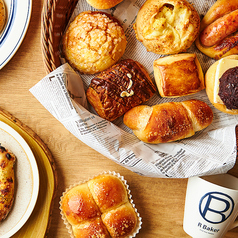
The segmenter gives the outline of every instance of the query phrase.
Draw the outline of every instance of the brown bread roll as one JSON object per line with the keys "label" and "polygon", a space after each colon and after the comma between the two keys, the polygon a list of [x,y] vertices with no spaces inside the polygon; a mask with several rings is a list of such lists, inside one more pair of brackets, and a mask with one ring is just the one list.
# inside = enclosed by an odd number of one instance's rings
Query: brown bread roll
{"label": "brown bread roll", "polygon": [[129,196],[129,191],[127,186],[123,180],[118,176],[114,174],[103,174],[91,179],[84,183],[76,185],[64,192],[60,202],[60,208],[62,217],[73,238],[87,238],[91,237],[100,238],[118,238],[133,237],[140,230],[140,221],[139,216]]}
{"label": "brown bread roll", "polygon": [[225,113],[236,115],[238,114],[238,59],[238,55],[231,55],[222,58],[211,65],[207,71],[205,75],[206,92],[209,99],[213,106],[219,110]]}
{"label": "brown bread roll", "polygon": [[102,71],[108,68],[117,62],[121,58],[125,51],[127,42],[125,34],[123,28],[117,19],[109,14],[103,12],[97,11],[87,11],[79,13],[71,23],[63,36],[62,47],[63,55],[67,61],[72,67],[78,71],[83,74],[94,74]]}
{"label": "brown bread roll", "polygon": [[127,111],[132,108],[150,99],[153,94],[155,93],[156,89],[155,85],[152,82],[149,75],[141,64],[131,59],[127,59],[120,62],[107,70],[102,72],[92,79],[91,83],[88,88],[86,93],[88,101],[95,109],[99,116],[107,120],[112,121],[121,116]]}
{"label": "brown bread roll", "polygon": [[5,25],[6,21],[6,13],[5,4],[3,0],[0,0],[0,34],[3,29]]}
{"label": "brown bread roll", "polygon": [[200,33],[195,42],[196,46],[200,51],[208,56],[217,60],[224,57],[238,53],[238,19],[237,21],[238,13],[238,0],[217,0],[213,5],[208,11],[202,20],[201,23]]}
{"label": "brown bread roll", "polygon": [[145,46],[147,50],[159,54],[173,54],[181,52],[185,52],[192,44],[195,40],[198,35],[200,26],[200,18],[196,10],[188,1],[184,0],[147,0],[140,9],[137,15],[136,21],[134,25],[134,29],[136,34],[137,39]]}
{"label": "brown bread roll", "polygon": [[205,103],[201,101],[193,99],[182,102],[170,102],[157,105],[151,107],[146,105],[141,105],[133,108],[124,115],[124,124],[133,130],[133,132],[141,141],[154,144],[174,141],[190,137],[195,134],[195,132],[203,129],[210,125],[213,119],[213,113],[210,107]]}

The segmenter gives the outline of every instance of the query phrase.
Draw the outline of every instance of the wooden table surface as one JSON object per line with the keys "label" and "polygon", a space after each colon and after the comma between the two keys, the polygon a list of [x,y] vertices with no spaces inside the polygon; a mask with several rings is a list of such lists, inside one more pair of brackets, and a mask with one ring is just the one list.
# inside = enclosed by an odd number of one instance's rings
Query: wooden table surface
{"label": "wooden table surface", "polygon": [[[95,151],[77,139],[40,104],[28,90],[44,77],[46,73],[41,50],[41,12],[44,0],[33,0],[32,14],[30,24],[26,35],[20,47],[14,56],[6,66],[0,70],[0,107],[13,115],[34,131],[43,141],[47,145],[53,156],[55,162],[57,181],[57,185],[52,213],[51,221],[47,235],[47,237],[65,238],[70,236],[61,218],[59,208],[59,199],[63,191],[70,185],[98,174],[104,171],[115,171],[121,174],[128,182],[134,201],[143,221],[141,232],[136,236],[139,238],[156,238],[189,237],[183,230],[183,216],[187,179],[159,179],[140,176],[130,171],[119,165]],[[227,233],[226,238],[233,238],[238,237],[238,227]],[[238,177],[238,164],[229,173]]]}

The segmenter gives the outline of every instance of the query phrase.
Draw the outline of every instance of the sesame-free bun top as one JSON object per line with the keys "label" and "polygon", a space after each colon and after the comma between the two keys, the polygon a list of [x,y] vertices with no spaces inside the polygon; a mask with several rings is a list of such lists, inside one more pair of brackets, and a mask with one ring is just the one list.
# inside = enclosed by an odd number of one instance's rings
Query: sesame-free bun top
{"label": "sesame-free bun top", "polygon": [[197,12],[194,7],[185,0],[147,0],[138,12],[136,21],[134,25],[134,29],[136,34],[137,39],[143,43],[147,50],[159,54],[173,54],[181,52],[185,52],[192,44],[195,40],[198,35],[200,26],[200,18]]}
{"label": "sesame-free bun top", "polygon": [[[215,89],[217,91],[219,90],[215,87],[219,87],[220,86],[216,86],[215,81],[216,72],[220,61],[223,60],[230,59],[237,60],[238,62],[238,55],[229,55],[231,56],[227,56],[219,60],[218,60],[210,66],[205,75],[205,79],[206,91],[208,97],[210,101],[213,105],[214,107],[223,112],[226,113],[235,115],[238,114],[238,109],[229,109],[222,103],[215,102],[214,97],[214,93]],[[228,71],[229,67],[227,67],[227,69]]]}
{"label": "sesame-free bun top", "polygon": [[125,34],[123,29],[118,20],[110,15],[103,12],[95,11],[86,11],[80,13],[73,21],[68,28],[65,34],[64,33],[62,44],[63,54],[65,58],[71,66],[80,72],[84,74],[94,74],[102,71],[108,68],[117,62],[121,58],[125,51],[127,42]]}
{"label": "sesame-free bun top", "polygon": [[97,9],[107,9],[111,8],[115,6],[124,0],[87,0],[88,4]]}

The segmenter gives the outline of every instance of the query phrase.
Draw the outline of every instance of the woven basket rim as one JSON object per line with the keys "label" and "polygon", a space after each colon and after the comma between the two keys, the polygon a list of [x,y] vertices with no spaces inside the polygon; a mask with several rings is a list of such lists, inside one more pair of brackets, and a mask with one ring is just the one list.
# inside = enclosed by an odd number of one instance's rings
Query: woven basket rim
{"label": "woven basket rim", "polygon": [[47,73],[51,72],[61,65],[60,59],[59,48],[60,41],[63,33],[71,15],[78,1],[79,0],[45,0],[43,6],[41,14],[41,47],[44,64],[46,69]]}

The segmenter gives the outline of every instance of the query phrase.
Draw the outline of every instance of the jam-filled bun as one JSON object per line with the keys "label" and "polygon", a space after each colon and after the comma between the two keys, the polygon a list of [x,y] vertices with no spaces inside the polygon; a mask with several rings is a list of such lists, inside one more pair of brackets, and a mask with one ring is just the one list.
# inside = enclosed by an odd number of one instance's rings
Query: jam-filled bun
{"label": "jam-filled bun", "polygon": [[86,11],[80,13],[73,21],[68,28],[65,34],[64,34],[62,43],[63,49],[63,55],[69,64],[78,71],[83,74],[94,74],[102,71],[108,68],[113,65],[121,58],[125,51],[127,42],[125,34],[123,29],[118,20],[110,15],[106,13],[97,11]]}
{"label": "jam-filled bun", "polygon": [[238,72],[238,55],[232,55],[223,58],[217,61],[212,65],[210,67],[207,71],[205,75],[205,79],[206,91],[208,97],[213,106],[219,110],[225,113],[232,114],[238,114],[238,76],[237,78]]}

